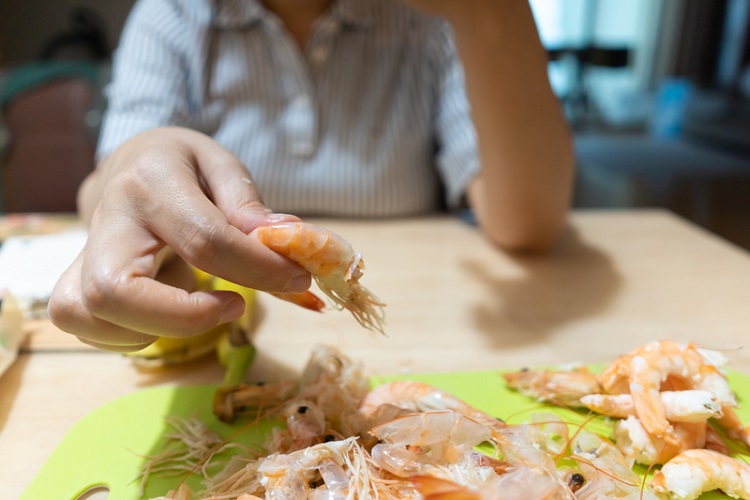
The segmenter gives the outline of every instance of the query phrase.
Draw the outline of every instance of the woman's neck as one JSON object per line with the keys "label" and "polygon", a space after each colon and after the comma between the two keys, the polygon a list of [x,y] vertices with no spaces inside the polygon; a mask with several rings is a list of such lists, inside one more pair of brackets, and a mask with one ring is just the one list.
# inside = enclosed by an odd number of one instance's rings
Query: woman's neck
{"label": "woman's neck", "polygon": [[295,39],[300,47],[304,47],[305,42],[309,34],[311,28],[316,19],[322,15],[330,6],[334,0],[262,0],[263,5],[270,11],[279,17],[287,29]]}

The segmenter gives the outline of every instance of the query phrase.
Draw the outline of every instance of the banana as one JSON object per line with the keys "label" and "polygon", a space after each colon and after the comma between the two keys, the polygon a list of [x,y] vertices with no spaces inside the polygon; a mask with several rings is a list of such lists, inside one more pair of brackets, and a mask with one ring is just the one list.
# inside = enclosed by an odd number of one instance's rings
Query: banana
{"label": "banana", "polygon": [[[227,345],[246,345],[245,333],[250,331],[254,320],[255,302],[255,291],[213,276],[198,269],[194,270],[198,290],[230,290],[239,293],[247,303],[244,315],[233,322],[221,325],[196,336],[185,338],[160,338],[149,346],[139,351],[127,354],[136,365],[149,368],[185,363],[214,352],[225,358],[221,363],[228,366]],[[221,349],[217,349],[221,342],[226,346]],[[246,369],[252,359],[251,354],[247,363]]]}

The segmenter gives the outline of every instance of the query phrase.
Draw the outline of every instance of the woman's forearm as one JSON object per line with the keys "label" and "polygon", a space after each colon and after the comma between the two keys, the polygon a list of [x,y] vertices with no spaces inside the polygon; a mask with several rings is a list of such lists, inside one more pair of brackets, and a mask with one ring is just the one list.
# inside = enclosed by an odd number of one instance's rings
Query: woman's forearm
{"label": "woman's forearm", "polygon": [[574,157],[571,136],[560,105],[549,83],[547,72],[547,55],[539,39],[531,9],[526,0],[472,0],[463,2],[444,2],[462,5],[447,7],[441,14],[451,22],[466,76],[466,88],[479,141],[479,154],[482,166],[481,173],[469,188],[469,198],[482,228],[495,243],[503,247],[522,250],[545,250],[556,241],[564,225],[571,198],[574,164]]}

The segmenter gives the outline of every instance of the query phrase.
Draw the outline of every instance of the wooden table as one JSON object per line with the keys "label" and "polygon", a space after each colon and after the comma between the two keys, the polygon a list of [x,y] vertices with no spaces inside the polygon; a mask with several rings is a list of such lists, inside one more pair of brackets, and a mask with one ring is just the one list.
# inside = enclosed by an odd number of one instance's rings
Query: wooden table
{"label": "wooden table", "polygon": [[[476,370],[577,362],[606,362],[628,350],[654,339],[672,338],[724,350],[733,369],[750,373],[750,350],[742,348],[750,337],[750,254],[665,211],[579,211],[572,214],[570,226],[557,248],[548,256],[513,256],[494,249],[474,227],[450,217],[391,221],[319,221],[346,237],[364,256],[368,267],[362,282],[387,302],[387,337],[362,330],[348,313],[333,311],[317,315],[264,295],[259,300],[266,316],[254,339],[259,353],[249,376],[258,380],[297,374],[316,343],[335,344],[351,357],[362,361],[370,373]],[[18,498],[74,422],[104,403],[137,390],[161,384],[211,383],[220,381],[224,372],[212,356],[178,368],[141,372],[122,356],[90,349],[43,321],[29,323],[30,339],[20,358],[0,380],[0,498]]]}

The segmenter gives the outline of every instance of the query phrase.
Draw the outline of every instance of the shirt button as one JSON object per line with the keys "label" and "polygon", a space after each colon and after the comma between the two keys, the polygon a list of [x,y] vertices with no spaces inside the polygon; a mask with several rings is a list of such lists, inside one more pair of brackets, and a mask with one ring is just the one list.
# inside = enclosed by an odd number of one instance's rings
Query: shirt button
{"label": "shirt button", "polygon": [[312,62],[318,64],[324,62],[328,55],[328,50],[322,47],[317,47],[312,50],[311,55]]}

